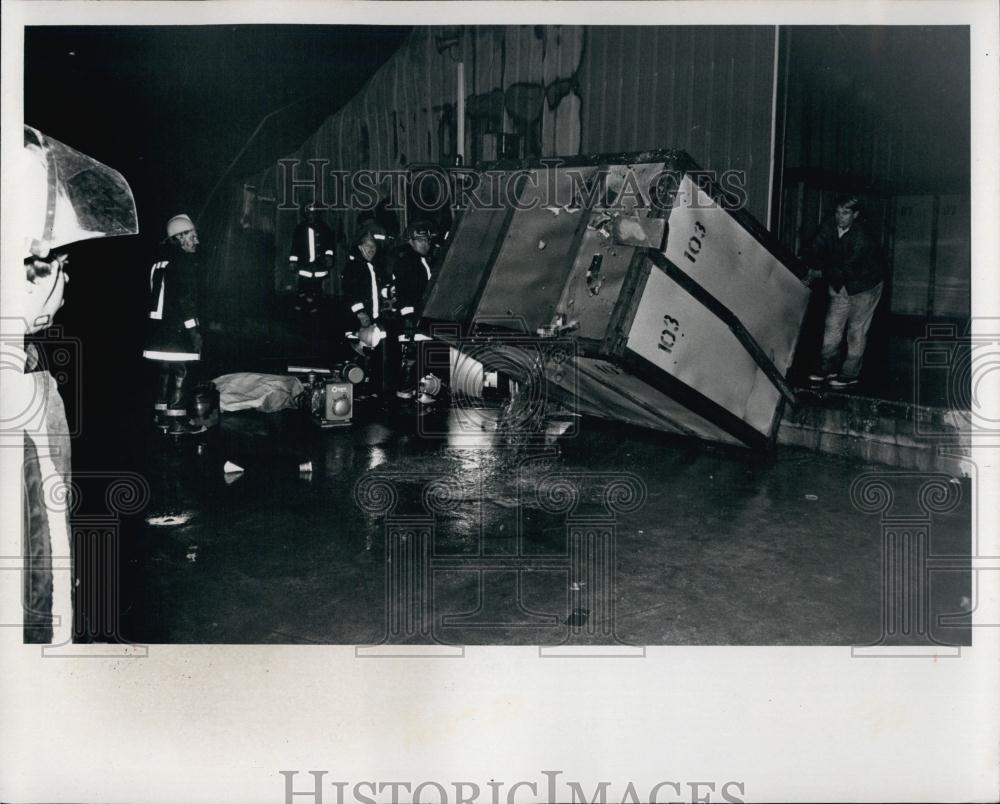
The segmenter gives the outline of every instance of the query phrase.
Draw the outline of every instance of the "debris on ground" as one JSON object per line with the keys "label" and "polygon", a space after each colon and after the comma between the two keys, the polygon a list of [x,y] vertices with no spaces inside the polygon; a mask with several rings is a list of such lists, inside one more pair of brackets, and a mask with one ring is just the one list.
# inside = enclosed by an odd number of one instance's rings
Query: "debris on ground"
{"label": "debris on ground", "polygon": [[146,523],[152,526],[172,526],[183,525],[192,517],[192,513],[187,511],[178,513],[147,516]]}

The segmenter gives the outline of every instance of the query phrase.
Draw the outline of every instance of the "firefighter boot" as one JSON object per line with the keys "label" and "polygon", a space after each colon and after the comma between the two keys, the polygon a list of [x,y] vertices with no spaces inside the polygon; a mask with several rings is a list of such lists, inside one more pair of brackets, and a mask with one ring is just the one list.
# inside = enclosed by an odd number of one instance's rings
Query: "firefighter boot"
{"label": "firefighter boot", "polygon": [[154,404],[154,425],[163,430],[167,429],[169,425],[169,420],[166,415],[168,407],[168,398],[170,389],[171,375],[170,367],[168,363],[161,363],[159,374],[156,400]]}

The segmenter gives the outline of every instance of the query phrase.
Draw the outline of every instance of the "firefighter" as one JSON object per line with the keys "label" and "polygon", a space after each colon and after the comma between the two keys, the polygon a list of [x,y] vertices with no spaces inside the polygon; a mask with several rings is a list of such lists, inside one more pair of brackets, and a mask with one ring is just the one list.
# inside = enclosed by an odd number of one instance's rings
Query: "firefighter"
{"label": "firefighter", "polygon": [[359,237],[366,233],[370,234],[375,241],[381,255],[384,258],[390,244],[394,238],[390,233],[386,226],[379,220],[380,217],[384,218],[384,215],[379,216],[374,212],[366,212],[359,216],[358,221],[358,229]]}
{"label": "firefighter", "polygon": [[304,209],[304,218],[296,227],[293,234],[289,263],[290,269],[297,272],[298,282],[298,291],[295,309],[313,314],[318,313],[323,283],[333,270],[335,258],[335,237],[329,227],[319,219],[317,207],[311,203]]}
{"label": "firefighter", "polygon": [[70,488],[70,429],[55,378],[45,369],[44,357],[29,338],[49,327],[61,306],[68,281],[64,246],[87,239],[134,234],[139,230],[132,192],[124,178],[115,171],[25,125],[22,170],[16,181],[19,191],[19,205],[14,215],[23,215],[25,280],[17,303],[25,335],[23,347],[13,338],[3,338],[4,391],[0,398],[6,430],[23,429],[24,456],[21,481],[24,506],[23,545],[25,564],[22,591],[24,613],[23,636],[24,643],[48,643],[71,636],[76,571],[66,564],[71,558],[68,508],[62,496]]}
{"label": "firefighter", "polygon": [[195,364],[200,361],[203,343],[199,315],[199,293],[200,271],[196,256],[199,240],[195,225],[187,214],[179,214],[169,219],[166,228],[167,238],[162,251],[151,265],[149,274],[150,294],[147,315],[148,332],[143,357],[158,363],[159,369],[158,393],[154,408],[158,424],[172,433],[183,433],[193,430],[187,421]]}
{"label": "firefighter", "polygon": [[414,340],[418,337],[417,324],[420,318],[422,299],[432,276],[430,256],[433,233],[430,224],[425,221],[415,221],[406,230],[408,246],[396,262],[394,272],[396,295],[401,325],[398,341],[403,343],[407,359],[401,361],[401,372],[398,397],[408,400],[414,396],[416,385],[416,372],[420,364],[425,363],[416,352],[421,345]]}
{"label": "firefighter", "polygon": [[386,325],[391,316],[392,303],[391,294],[392,280],[385,270],[374,234],[367,228],[363,228],[356,238],[356,244],[348,256],[344,273],[344,294],[353,330],[346,333],[348,339],[358,342],[358,347],[370,360],[371,385],[373,393],[378,394],[384,374],[381,368],[384,352],[381,344],[386,335]]}

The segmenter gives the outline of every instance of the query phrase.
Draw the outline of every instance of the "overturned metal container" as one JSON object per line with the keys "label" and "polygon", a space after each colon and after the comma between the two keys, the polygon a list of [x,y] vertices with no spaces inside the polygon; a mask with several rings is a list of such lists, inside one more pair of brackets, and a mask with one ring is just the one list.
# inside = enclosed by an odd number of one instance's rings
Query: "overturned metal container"
{"label": "overturned metal container", "polygon": [[492,165],[463,178],[464,209],[457,215],[425,302],[424,317],[438,335],[491,368],[508,372],[518,381],[539,383],[532,370],[544,378],[545,393],[569,401],[580,413],[719,442],[765,448],[775,440],[784,402],[794,400],[784,378],[792,359],[809,296],[796,261],[742,208],[738,183],[727,190],[678,150]]}

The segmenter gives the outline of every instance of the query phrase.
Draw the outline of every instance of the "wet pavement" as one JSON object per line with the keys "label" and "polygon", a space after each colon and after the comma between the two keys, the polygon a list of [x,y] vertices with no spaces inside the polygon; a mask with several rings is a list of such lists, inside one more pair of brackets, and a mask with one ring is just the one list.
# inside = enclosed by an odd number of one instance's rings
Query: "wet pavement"
{"label": "wet pavement", "polygon": [[[149,485],[149,500],[142,510],[122,517],[119,528],[120,600],[103,626],[93,610],[86,620],[91,631],[138,643],[704,645],[968,644],[969,571],[961,567],[970,550],[969,481],[940,478],[936,489],[919,491],[929,478],[789,448],[768,457],[587,419],[548,421],[546,434],[503,430],[500,407],[467,404],[420,415],[415,406],[367,411],[360,403],[352,426],[322,431],[299,412],[224,414],[221,429],[205,441],[174,442],[144,428],[128,445],[129,459]],[[888,608],[882,597],[900,566],[926,570],[926,563],[892,564],[890,559],[914,544],[932,557],[951,556],[952,571],[901,573],[900,580],[916,583],[902,595],[915,609]],[[885,542],[895,520],[925,516],[927,541]],[[879,482],[850,491],[858,478],[874,471]],[[937,511],[928,517],[920,506],[937,493]],[[227,460],[244,471],[225,475]]]}

